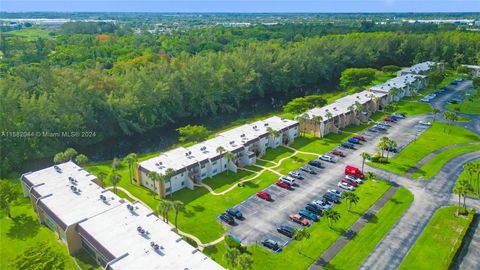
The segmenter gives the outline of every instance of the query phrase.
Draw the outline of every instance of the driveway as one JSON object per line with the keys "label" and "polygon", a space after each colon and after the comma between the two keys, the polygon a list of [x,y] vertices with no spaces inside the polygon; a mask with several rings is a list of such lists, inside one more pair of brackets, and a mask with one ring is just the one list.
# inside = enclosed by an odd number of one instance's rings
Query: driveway
{"label": "driveway", "polygon": [[414,180],[372,167],[371,171],[383,178],[389,180],[407,188],[413,193],[415,199],[410,207],[396,224],[376,247],[359,268],[364,269],[397,269],[437,209],[440,207],[451,204],[452,198],[452,191],[458,176],[463,170],[464,164],[469,161],[475,160],[480,158],[480,152],[472,152],[457,157],[447,162],[435,177],[428,181]]}
{"label": "driveway", "polygon": [[280,224],[287,224],[293,226],[299,226],[288,219],[289,214],[297,213],[307,203],[315,199],[320,199],[328,188],[337,188],[336,183],[345,175],[343,174],[345,165],[349,164],[360,167],[362,161],[360,155],[361,152],[367,152],[372,153],[377,151],[376,146],[381,136],[388,136],[395,139],[399,145],[406,145],[427,128],[417,125],[418,120],[425,118],[421,116],[417,116],[401,120],[390,128],[387,133],[377,133],[365,132],[368,142],[358,147],[358,150],[350,150],[342,149],[348,156],[338,159],[336,163],[331,163],[323,162],[326,168],[322,169],[317,169],[318,175],[308,175],[304,172],[305,180],[297,180],[298,184],[294,190],[289,191],[273,185],[265,190],[272,194],[274,201],[270,202],[265,201],[258,198],[254,195],[237,206],[245,215],[245,220],[238,221],[236,226],[229,226],[229,233],[241,240],[243,244],[249,245],[256,242],[258,243],[266,238],[272,238],[282,243],[287,243],[290,239],[281,235],[275,231]]}

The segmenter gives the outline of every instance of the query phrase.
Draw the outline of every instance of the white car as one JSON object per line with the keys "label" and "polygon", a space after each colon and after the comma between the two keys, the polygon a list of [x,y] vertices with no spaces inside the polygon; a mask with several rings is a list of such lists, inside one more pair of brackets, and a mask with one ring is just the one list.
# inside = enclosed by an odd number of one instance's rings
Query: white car
{"label": "white car", "polygon": [[280,179],[281,181],[290,185],[293,186],[295,182],[295,179],[289,176],[282,176]]}
{"label": "white car", "polygon": [[345,175],[345,178],[349,180],[353,181],[359,184],[363,184],[363,180],[362,180],[359,178],[354,177],[349,175]]}
{"label": "white car", "polygon": [[319,159],[323,160],[324,161],[331,162],[335,162],[333,157],[328,155],[322,155],[318,157],[320,158]]}
{"label": "white car", "polygon": [[356,188],[351,185],[347,183],[341,182],[338,183],[338,187],[340,187],[340,188],[352,191],[356,190],[354,189]]}
{"label": "white car", "polygon": [[400,114],[393,114],[393,116],[398,118],[403,119],[405,118],[405,116]]}
{"label": "white car", "polygon": [[420,125],[431,126],[432,124],[430,122],[421,120],[418,122]]}
{"label": "white car", "polygon": [[330,189],[326,191],[334,194],[339,197],[341,197],[343,192],[340,190],[332,189]]}
{"label": "white car", "polygon": [[311,202],[316,205],[317,205],[322,208],[322,209],[327,210],[332,208],[332,205],[321,200],[315,200]]}

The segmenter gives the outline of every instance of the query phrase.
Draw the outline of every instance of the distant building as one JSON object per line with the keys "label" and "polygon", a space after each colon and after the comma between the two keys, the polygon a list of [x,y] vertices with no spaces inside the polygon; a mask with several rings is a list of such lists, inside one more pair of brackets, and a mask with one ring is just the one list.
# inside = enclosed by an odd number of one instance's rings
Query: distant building
{"label": "distant building", "polygon": [[[254,164],[257,158],[264,154],[267,148],[275,148],[282,144],[290,144],[298,134],[298,122],[274,116],[270,118],[241,126],[218,134],[215,138],[199,143],[187,148],[181,147],[162,153],[156,157],[141,162],[137,165],[138,181],[141,185],[155,191],[155,186],[160,186],[161,197],[187,187],[191,189],[196,185],[199,185],[205,178],[209,178],[227,170],[236,172],[238,167],[242,167]],[[156,184],[147,176],[151,172],[155,172],[164,175],[168,169],[172,169],[176,172],[167,184],[160,183]],[[225,156],[226,151],[233,154],[233,159],[228,161]],[[269,130],[278,131],[278,136],[274,137]],[[219,147],[223,148],[224,152],[218,152]]]}
{"label": "distant building", "polygon": [[33,207],[38,216],[39,221],[53,230],[66,245],[70,254],[74,255],[82,249],[86,250],[104,269],[222,269],[222,267],[202,253],[185,242],[171,227],[156,216],[150,209],[138,202],[130,202],[99,186],[96,177],[70,161],[65,163],[37,171],[23,174],[21,180],[24,195],[30,198]]}
{"label": "distant building", "polygon": [[430,61],[426,61],[412,66],[407,68],[401,69],[401,70],[397,72],[397,76],[401,76],[409,74],[425,74],[433,70],[439,69],[443,69],[443,65],[442,64]]}
{"label": "distant building", "polygon": [[461,65],[470,69],[471,69],[471,73],[470,75],[474,77],[480,77],[480,66],[474,65]]}

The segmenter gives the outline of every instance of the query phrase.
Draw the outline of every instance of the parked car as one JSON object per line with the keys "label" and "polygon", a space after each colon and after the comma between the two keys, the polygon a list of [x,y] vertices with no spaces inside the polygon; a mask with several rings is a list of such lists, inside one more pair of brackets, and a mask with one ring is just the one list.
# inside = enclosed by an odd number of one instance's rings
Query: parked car
{"label": "parked car", "polygon": [[234,217],[238,219],[242,219],[243,218],[243,214],[238,209],[234,208],[228,208],[226,212],[233,217]]}
{"label": "parked car", "polygon": [[430,122],[421,120],[418,122],[420,125],[431,126],[432,124]]}
{"label": "parked car", "polygon": [[419,100],[422,102],[428,102],[426,103],[430,102],[430,99],[426,98],[423,98]]}
{"label": "parked car", "polygon": [[323,200],[316,200],[312,201],[312,203],[320,207],[324,210],[327,210],[332,208],[332,205],[327,202]]}
{"label": "parked car", "polygon": [[324,161],[330,162],[333,163],[335,162],[333,157],[328,155],[320,155],[319,158],[320,159]]}
{"label": "parked car", "polygon": [[257,196],[262,199],[269,201],[272,199],[269,193],[265,191],[259,191],[261,192],[257,192]]}
{"label": "parked car", "polygon": [[356,188],[351,185],[347,183],[343,182],[338,182],[338,187],[346,190],[352,191],[356,190],[354,189]]}
{"label": "parked car", "polygon": [[357,182],[358,184],[362,184],[363,182],[363,180],[359,178],[349,175],[345,175],[345,178],[350,180],[353,181]]}
{"label": "parked car", "polygon": [[295,179],[289,176],[281,176],[279,180],[290,185],[291,186],[293,186],[295,183]]}
{"label": "parked car", "polygon": [[293,171],[288,174],[288,175],[292,177],[297,179],[302,180],[304,179],[303,175],[298,171]]}
{"label": "parked car", "polygon": [[351,138],[359,139],[358,140],[362,141],[366,141],[366,138],[362,135],[355,135]]}
{"label": "parked car", "polygon": [[337,149],[334,150],[333,151],[332,149],[331,154],[341,157],[345,157],[345,154],[341,151]]}
{"label": "parked car", "polygon": [[385,121],[394,123],[397,121],[395,120],[387,117],[383,119]]}
{"label": "parked car", "polygon": [[339,190],[333,189],[329,189],[328,188],[327,193],[331,193],[335,195],[340,198],[341,198],[343,192]]}
{"label": "parked car", "polygon": [[332,194],[334,193],[326,192],[328,193],[325,193],[323,197],[326,201],[335,203],[339,203],[341,202],[341,198],[336,195]]}
{"label": "parked car", "polygon": [[349,149],[355,149],[354,144],[349,142],[345,142],[340,145],[343,147]]}
{"label": "parked car", "polygon": [[312,167],[308,166],[303,166],[299,169],[310,174],[317,174],[315,170]]}
{"label": "parked car", "polygon": [[391,124],[389,122],[385,121],[382,121],[377,124],[387,127],[391,127]]}
{"label": "parked car", "polygon": [[281,180],[278,180],[275,184],[280,187],[287,189],[291,189],[291,185]]}
{"label": "parked car", "polygon": [[307,219],[311,220],[315,222],[319,221],[319,219],[317,215],[307,210],[303,209],[302,209],[300,210],[299,210],[298,214]]}
{"label": "parked car", "polygon": [[372,128],[368,128],[367,131],[376,133],[377,132],[379,131],[374,127],[370,127]]}
{"label": "parked car", "polygon": [[323,211],[320,207],[312,203],[307,203],[305,207],[305,209],[309,211],[318,215],[321,215]]}
{"label": "parked car", "polygon": [[350,143],[356,144],[360,144],[360,140],[355,138],[349,138],[348,141]]}
{"label": "parked car", "polygon": [[277,242],[271,239],[265,239],[260,243],[264,246],[274,251],[278,251],[280,248]]}
{"label": "parked car", "polygon": [[323,168],[323,164],[319,161],[318,160],[314,160],[307,163],[310,165],[318,168]]}
{"label": "parked car", "polygon": [[399,149],[400,148],[391,146],[386,149],[386,150],[390,152],[397,153],[399,152]]}
{"label": "parked car", "polygon": [[388,129],[386,127],[379,124],[378,124],[373,127],[380,131],[385,131]]}
{"label": "parked car", "polygon": [[234,225],[235,223],[234,218],[228,214],[227,213],[223,213],[221,214],[220,215],[220,219],[230,225]]}
{"label": "parked car", "polygon": [[398,121],[399,119],[399,118],[393,115],[388,116],[386,117],[395,121]]}
{"label": "parked car", "polygon": [[403,117],[404,118],[408,117],[407,116],[406,114],[401,112],[398,112],[393,115],[398,115]]}
{"label": "parked car", "polygon": [[365,175],[361,172],[361,170],[354,166],[348,165],[345,168],[345,175],[350,175],[355,177],[358,178],[364,179]]}
{"label": "parked car", "polygon": [[307,226],[310,225],[310,222],[305,218],[298,214],[292,214],[290,215],[289,216],[290,220],[303,226]]}
{"label": "parked car", "polygon": [[403,114],[399,114],[397,113],[392,115],[394,116],[394,117],[402,119],[406,118]]}
{"label": "parked car", "polygon": [[277,227],[277,231],[282,234],[290,238],[292,238],[294,234],[294,228],[290,227],[292,226],[284,225],[279,225],[281,226]]}
{"label": "parked car", "polygon": [[344,177],[341,181],[341,182],[349,184],[355,187],[359,187],[357,186],[360,184],[355,181],[345,178]]}

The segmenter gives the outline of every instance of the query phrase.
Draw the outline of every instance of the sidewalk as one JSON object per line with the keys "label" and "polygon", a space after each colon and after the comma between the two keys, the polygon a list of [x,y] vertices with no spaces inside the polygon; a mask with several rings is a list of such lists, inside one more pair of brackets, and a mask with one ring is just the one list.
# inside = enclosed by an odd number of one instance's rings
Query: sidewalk
{"label": "sidewalk", "polygon": [[395,193],[399,187],[392,186],[376,203],[355,222],[344,234],[323,253],[308,269],[311,270],[321,269],[327,265],[329,261],[333,259],[348,243],[359,231],[367,224],[370,219],[374,217],[377,212],[386,204]]}

